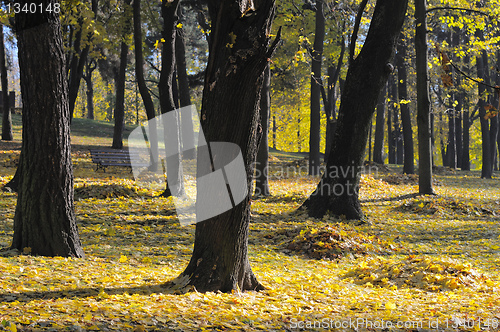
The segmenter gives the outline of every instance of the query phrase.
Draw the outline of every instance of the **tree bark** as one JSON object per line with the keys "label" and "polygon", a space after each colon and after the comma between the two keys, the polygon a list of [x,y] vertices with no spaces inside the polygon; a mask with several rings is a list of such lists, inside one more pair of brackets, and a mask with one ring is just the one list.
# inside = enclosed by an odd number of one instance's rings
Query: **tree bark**
{"label": "tree bark", "polygon": [[97,67],[95,60],[91,60],[86,62],[85,69],[85,74],[82,76],[86,83],[87,89],[86,93],[87,99],[87,119],[89,119],[93,120],[94,118],[94,88],[93,84],[92,75],[94,71]]}
{"label": "tree bark", "polygon": [[148,121],[149,135],[148,140],[150,144],[150,148],[151,156],[150,154],[151,165],[149,169],[152,171],[156,171],[158,167],[157,163],[159,154],[158,147],[158,140],[157,127],[155,117],[155,107],[145,81],[144,72],[143,41],[142,35],[141,12],[141,0],[134,0],[133,5],[133,19],[134,37],[135,59],[135,73],[139,92],[143,101]]}
{"label": "tree bark", "polygon": [[[487,102],[485,94],[487,91],[486,87],[482,84],[478,84],[478,94],[479,98],[478,102],[479,110],[479,117],[481,129],[482,145],[482,163],[481,178],[491,179],[493,171],[493,164],[491,148],[490,125],[490,120],[485,119]],[[476,65],[478,77],[483,79],[486,84],[490,84],[490,79],[488,73],[488,54],[483,50],[480,55],[476,57]]]}
{"label": "tree bark", "polygon": [[390,101],[387,107],[388,111],[387,122],[388,151],[388,164],[397,164],[396,155],[396,132],[393,127],[394,127],[393,123],[395,116],[396,111],[394,105],[396,98],[395,84],[394,79],[391,74],[388,79],[388,85],[387,83],[388,91],[388,98]]}
{"label": "tree bark", "polygon": [[[162,15],[164,24],[162,33],[164,41],[162,51],[162,56],[161,60],[162,66],[159,84],[160,106],[162,114],[173,111],[177,108],[176,103],[175,89],[177,89],[175,75],[175,50],[176,28],[178,17],[179,0],[170,1],[168,0],[163,0],[162,5]],[[173,156],[166,159],[167,179],[166,188],[161,197],[180,196],[184,194],[182,167],[181,143],[180,122],[182,120],[175,116],[177,134],[169,137],[169,142],[168,147],[175,150],[168,154]],[[167,128],[169,124],[163,123],[164,128]]]}
{"label": "tree bark", "polygon": [[398,74],[398,96],[400,107],[402,125],[404,149],[403,174],[414,174],[414,159],[413,138],[413,134],[410,110],[408,102],[407,81],[407,73],[405,63],[407,55],[407,45],[403,35],[401,34],[397,49],[396,63]]}
{"label": "tree bark", "polygon": [[419,172],[419,194],[435,194],[432,184],[432,153],[431,116],[428,75],[427,33],[426,10],[426,0],[415,0],[415,39],[416,61],[417,83],[417,114],[418,136],[419,164],[418,168]]}
{"label": "tree bark", "polygon": [[[68,88],[65,72],[65,58],[59,18],[55,12],[35,13],[25,13],[21,11],[16,17],[21,85],[23,104],[22,120],[23,124],[22,155],[20,167],[20,185],[14,220],[14,231],[12,247],[36,255],[51,256],[80,257],[84,256],[79,237],[75,218],[73,198],[73,173],[70,149],[70,115],[68,101]],[[54,6],[55,0],[36,1],[45,8],[49,5]],[[21,6],[27,1],[21,1]]]}
{"label": "tree bark", "polygon": [[311,93],[310,100],[311,113],[310,114],[310,128],[309,151],[309,175],[320,175],[320,131],[321,109],[321,100],[322,68],[323,46],[325,34],[325,18],[323,8],[323,0],[316,0],[316,7],[315,35],[313,49],[311,52],[312,62]]}
{"label": "tree bark", "polygon": [[8,87],[8,74],[6,64],[6,54],[5,49],[3,28],[3,24],[0,24],[0,66],[1,84],[3,101],[2,118],[2,140],[11,141],[13,140],[12,123],[11,114],[11,110],[9,94]]}
{"label": "tree bark", "polygon": [[269,183],[268,179],[269,165],[268,158],[269,160],[269,144],[268,140],[269,126],[270,102],[270,65],[268,64],[265,70],[263,80],[260,104],[260,122],[259,127],[262,135],[260,139],[256,162],[255,196],[270,196]]}
{"label": "tree bark", "polygon": [[[362,164],[367,143],[367,139],[372,116],[382,88],[393,69],[391,62],[393,58],[396,44],[404,19],[408,2],[403,0],[379,0],[376,4],[368,33],[363,46],[359,54],[351,63],[349,67],[342,96],[337,127],[330,156],[328,160],[326,172],[314,192],[303,205],[312,217],[322,217],[328,210],[332,214],[339,216],[343,215],[348,219],[360,219],[364,217],[358,197],[358,190]],[[364,98],[358,97],[361,91]]]}
{"label": "tree bark", "polygon": [[112,146],[113,149],[123,149],[123,135],[125,124],[125,90],[126,70],[128,59],[127,60],[129,48],[127,42],[121,41],[120,61],[120,65],[117,76],[115,82],[116,99],[114,113],[114,130]]}
{"label": "tree bark", "polygon": [[373,160],[375,163],[384,164],[383,150],[384,146],[384,135],[385,113],[386,100],[387,88],[387,84],[385,84],[382,90],[378,100],[376,115],[376,122],[374,142]]}
{"label": "tree bark", "polygon": [[[201,124],[208,142],[222,141],[236,143],[241,149],[245,165],[248,193],[252,192],[253,165],[257,152],[258,124],[260,120],[259,106],[263,73],[274,50],[276,42],[269,49],[271,26],[275,11],[275,4],[273,0],[264,0],[254,1],[252,6],[245,0],[225,0],[218,2],[212,0],[210,3],[212,23],[211,44],[204,91],[201,115]],[[251,270],[248,258],[248,236],[250,217],[250,198],[248,194],[243,201],[227,212],[196,224],[194,251],[188,266],[182,275],[190,277],[190,283],[199,291],[220,291],[225,292],[264,289]]]}

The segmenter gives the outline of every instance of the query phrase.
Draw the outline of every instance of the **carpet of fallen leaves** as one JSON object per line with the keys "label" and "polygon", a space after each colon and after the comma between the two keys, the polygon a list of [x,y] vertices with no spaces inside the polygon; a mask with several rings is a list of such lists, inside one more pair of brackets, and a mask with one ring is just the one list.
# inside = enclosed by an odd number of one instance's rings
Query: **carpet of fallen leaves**
{"label": "carpet of fallen leaves", "polygon": [[[278,175],[270,181],[272,196],[253,198],[249,245],[249,258],[255,274],[266,287],[266,291],[228,294],[218,293],[179,292],[182,281],[165,285],[181,273],[189,261],[194,239],[194,226],[181,227],[176,218],[172,202],[136,185],[127,169],[110,169],[105,173],[95,172],[86,151],[74,153],[77,221],[86,257],[82,259],[36,257],[4,249],[0,254],[0,330],[13,331],[289,331],[312,330],[365,331],[500,331],[500,180],[481,180],[477,172],[447,172],[438,175],[437,196],[416,197],[417,187],[413,180],[394,181],[400,168],[391,167],[391,173],[363,175],[361,201],[369,223],[363,225],[343,224],[334,218],[313,219],[297,209],[319,180],[313,177]],[[16,194],[0,191],[0,247],[7,248],[11,242]],[[5,184],[14,174],[18,150],[0,151],[0,185]],[[392,175],[391,181],[383,181]]]}

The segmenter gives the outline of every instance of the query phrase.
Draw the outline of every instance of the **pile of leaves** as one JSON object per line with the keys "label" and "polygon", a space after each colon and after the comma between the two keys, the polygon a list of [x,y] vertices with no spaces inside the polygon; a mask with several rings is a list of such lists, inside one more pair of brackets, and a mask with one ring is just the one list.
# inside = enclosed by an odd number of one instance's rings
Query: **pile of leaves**
{"label": "pile of leaves", "polygon": [[482,207],[475,205],[471,202],[467,202],[456,199],[443,197],[439,198],[432,198],[425,197],[421,198],[417,198],[406,201],[397,208],[402,211],[420,214],[432,215],[438,212],[443,213],[449,213],[465,215],[475,215],[479,216],[488,215],[497,215],[498,211],[496,212],[492,209]]}
{"label": "pile of leaves", "polygon": [[400,262],[379,258],[368,261],[363,261],[355,268],[347,272],[344,277],[359,285],[372,286],[377,286],[395,290],[403,288],[417,288],[422,290],[435,292],[440,291],[448,291],[468,287],[478,290],[489,286],[492,282],[487,277],[473,269],[471,264],[467,263],[462,263],[455,260],[442,260],[437,258],[433,258],[411,255],[406,259]]}
{"label": "pile of leaves", "polygon": [[113,183],[99,182],[90,182],[76,183],[74,191],[74,196],[76,200],[93,198],[98,199],[104,199],[124,197],[127,198],[138,198],[147,195],[145,191],[137,187],[130,181],[114,181]]}
{"label": "pile of leaves", "polygon": [[414,174],[410,174],[392,173],[383,178],[383,181],[389,184],[394,185],[405,185],[403,184],[417,185],[418,183],[418,175]]}
{"label": "pile of leaves", "polygon": [[292,241],[287,244],[286,249],[291,252],[302,254],[314,259],[337,260],[347,256],[361,256],[369,254],[379,254],[386,253],[396,247],[387,245],[376,236],[361,233],[357,231],[351,226],[339,223],[334,225],[313,227],[309,227],[301,230],[300,232]]}

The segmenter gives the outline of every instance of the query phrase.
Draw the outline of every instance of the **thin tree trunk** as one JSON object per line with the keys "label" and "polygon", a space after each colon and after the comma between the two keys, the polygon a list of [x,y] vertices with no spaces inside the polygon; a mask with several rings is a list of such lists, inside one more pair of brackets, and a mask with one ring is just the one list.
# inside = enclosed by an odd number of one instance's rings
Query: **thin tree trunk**
{"label": "thin tree trunk", "polygon": [[416,60],[417,82],[417,113],[418,135],[419,163],[419,194],[434,194],[434,190],[432,184],[432,148],[431,121],[430,117],[431,115],[429,89],[428,74],[427,33],[426,10],[426,0],[415,0],[415,40]]}
{"label": "thin tree trunk", "polygon": [[92,77],[93,71],[97,68],[96,63],[94,60],[89,60],[91,61],[87,61],[85,68],[85,74],[82,76],[86,83],[87,89],[86,93],[87,99],[87,118],[93,120],[94,118],[94,89]]}
{"label": "thin tree trunk", "polygon": [[5,49],[3,28],[3,24],[0,24],[0,66],[1,84],[3,101],[2,110],[3,113],[2,118],[2,140],[11,141],[13,140],[12,124],[11,115],[11,109],[9,96],[8,85],[8,74],[6,64],[6,54]]}
{"label": "thin tree trunk", "polygon": [[125,85],[126,75],[127,59],[129,48],[127,43],[122,41],[121,43],[120,60],[120,67],[115,82],[116,98],[116,102],[114,112],[114,130],[112,148],[117,149],[123,149],[123,135],[125,124]]}
{"label": "thin tree trunk", "polygon": [[135,58],[135,71],[138,88],[145,107],[148,122],[149,136],[148,140],[150,145],[150,155],[151,165],[149,169],[151,171],[156,171],[158,167],[159,154],[158,147],[158,141],[157,126],[155,118],[155,107],[145,81],[144,72],[143,43],[141,23],[141,0],[134,0],[133,5],[133,18],[134,36]]}
{"label": "thin tree trunk", "polygon": [[[362,164],[364,157],[371,120],[381,91],[393,69],[391,62],[393,58],[396,44],[404,19],[408,2],[404,0],[379,0],[376,4],[368,33],[359,55],[350,63],[343,91],[337,127],[331,152],[324,175],[314,192],[303,205],[312,217],[322,217],[328,210],[332,215],[344,216],[348,219],[360,219],[364,217],[360,204],[358,191]],[[363,94],[363,98],[358,97],[361,90]]]}
{"label": "thin tree trunk", "polygon": [[[479,99],[478,103],[479,109],[479,116],[481,129],[482,145],[482,165],[481,178],[491,179],[493,170],[493,164],[491,148],[490,125],[490,121],[485,118],[486,114],[486,108],[487,103],[485,94],[487,90],[485,86],[481,84],[478,84],[478,91]],[[476,65],[478,77],[483,79],[486,84],[490,84],[490,79],[488,73],[488,56],[486,51],[481,51],[481,54],[476,59]]]}
{"label": "thin tree trunk", "polygon": [[376,122],[374,143],[373,160],[375,163],[384,164],[383,150],[384,146],[384,133],[385,115],[385,111],[387,88],[387,84],[385,84],[382,90],[378,100],[376,115]]}
{"label": "thin tree trunk", "polygon": [[[68,88],[65,72],[65,58],[59,18],[56,13],[33,14],[21,12],[16,15],[16,27],[18,43],[21,90],[23,102],[22,120],[23,124],[22,155],[20,162],[20,185],[14,220],[13,248],[36,255],[51,256],[84,257],[77,229],[73,198],[73,173],[70,147],[70,115],[68,101]],[[45,8],[49,5],[54,6],[55,0],[39,1]]]}
{"label": "thin tree trunk", "polygon": [[325,32],[325,18],[323,10],[323,0],[316,0],[316,7],[315,36],[312,52],[311,50],[312,64],[311,91],[310,102],[311,111],[310,120],[309,158],[309,175],[320,175],[320,131],[321,109],[322,60],[323,54],[323,47]]}
{"label": "thin tree trunk", "polygon": [[403,174],[414,174],[414,159],[413,138],[413,134],[410,110],[408,102],[409,101],[407,89],[407,73],[405,63],[407,55],[407,49],[406,40],[404,39],[404,35],[400,35],[400,40],[398,44],[396,58],[396,62],[398,73],[398,96],[400,107],[403,134],[404,154],[404,159]]}
{"label": "thin tree trunk", "polygon": [[264,75],[260,103],[260,120],[261,136],[256,161],[255,195],[258,196],[270,196],[269,183],[268,179],[269,165],[268,158],[269,160],[269,145],[268,141],[269,125],[270,103],[270,67],[269,63],[264,72]]}
{"label": "thin tree trunk", "polygon": [[390,75],[388,79],[388,97],[390,101],[387,108],[388,110],[387,122],[388,152],[388,164],[397,164],[396,157],[396,134],[394,129],[393,131],[393,121],[395,117],[394,115],[396,111],[394,105],[394,101],[396,100],[395,89],[395,84],[394,80],[393,75]]}

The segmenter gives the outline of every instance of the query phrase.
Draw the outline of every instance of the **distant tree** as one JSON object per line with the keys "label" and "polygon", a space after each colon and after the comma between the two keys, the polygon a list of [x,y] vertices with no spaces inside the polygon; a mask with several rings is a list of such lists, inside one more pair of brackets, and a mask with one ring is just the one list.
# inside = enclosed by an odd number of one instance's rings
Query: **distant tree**
{"label": "distant tree", "polygon": [[407,74],[405,62],[406,62],[407,45],[403,35],[401,35],[397,48],[396,63],[398,74],[397,76],[398,80],[398,99],[400,107],[402,126],[404,150],[404,160],[403,173],[408,174],[414,174],[414,162],[413,139],[413,134],[409,104],[407,86]]}
{"label": "distant tree", "polygon": [[[118,71],[115,74],[115,81],[116,99],[114,113],[114,130],[112,148],[117,149],[123,149],[123,134],[125,126],[125,92],[126,70],[128,62],[128,57],[129,47],[126,39],[129,33],[129,25],[126,25],[122,33],[122,40],[120,44],[120,63]],[[131,0],[125,0],[125,6],[130,6]]]}
{"label": "distant tree", "polygon": [[270,65],[269,63],[265,70],[264,74],[260,104],[260,121],[259,130],[261,134],[258,151],[256,159],[256,171],[255,192],[257,195],[270,196],[268,171],[269,173],[269,146],[268,137],[269,129],[270,99]]}
{"label": "distant tree", "polygon": [[[358,56],[350,63],[342,95],[337,127],[332,144],[332,148],[324,175],[316,189],[304,204],[311,216],[320,217],[329,211],[335,215],[343,215],[348,219],[360,219],[365,216],[361,210],[358,195],[358,188],[361,174],[360,170],[363,160],[372,118],[381,90],[393,68],[391,62],[394,56],[396,44],[404,19],[407,7],[408,1],[404,0],[377,0],[367,35],[363,46]],[[364,98],[359,98],[361,92]]]}
{"label": "distant tree", "polygon": [[[33,254],[46,256],[83,257],[83,253],[77,229],[73,199],[73,173],[70,149],[70,115],[68,101],[68,86],[65,77],[65,57],[59,15],[53,11],[48,11],[32,13],[20,11],[15,17],[15,29],[17,33],[22,98],[23,104],[22,120],[23,124],[22,151],[19,168],[20,178],[19,192],[14,219],[14,230],[12,248],[27,250]],[[35,1],[38,8],[54,8],[55,0]],[[21,7],[34,2],[22,0]]]}
{"label": "distant tree", "polygon": [[377,106],[376,115],[376,124],[374,138],[373,157],[373,161],[380,164],[384,164],[383,150],[384,152],[384,133],[385,115],[387,88],[387,84],[384,84],[384,86],[379,97]]}
{"label": "distant tree", "polygon": [[3,102],[2,109],[3,114],[2,119],[2,140],[10,141],[13,140],[12,125],[9,95],[8,80],[8,75],[6,63],[6,54],[5,50],[4,37],[3,26],[4,25],[0,24],[0,65],[1,85]]}
{"label": "distant tree", "polygon": [[87,118],[93,120],[94,118],[94,83],[92,77],[94,70],[97,69],[97,62],[93,59],[87,59],[87,63],[85,65],[85,70],[82,76],[86,83],[87,110]]}
{"label": "distant tree", "polygon": [[[243,0],[209,0],[210,17],[214,23],[210,38],[211,44],[201,114],[201,124],[208,142],[222,141],[235,143],[241,148],[246,170],[248,193],[252,192],[253,165],[257,152],[258,124],[260,120],[259,107],[263,73],[274,50],[276,43],[269,47],[271,30],[275,9],[274,0],[261,0],[250,2]],[[190,278],[190,283],[199,291],[219,291],[226,292],[264,289],[251,270],[247,252],[250,217],[250,194],[243,201],[225,213],[196,224],[195,241],[193,253],[189,263],[182,275]]]}

